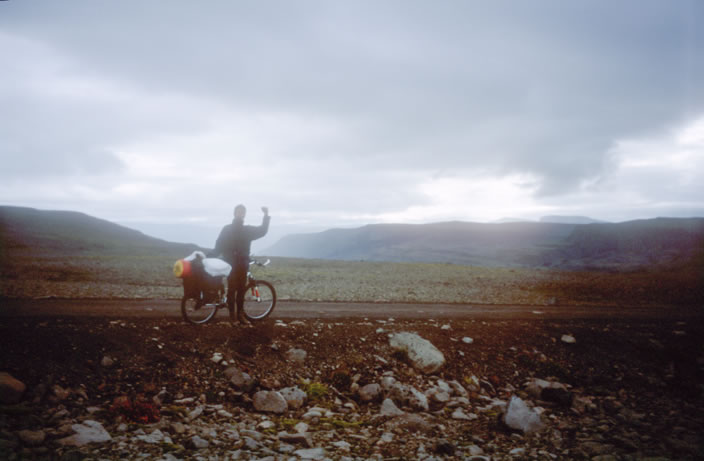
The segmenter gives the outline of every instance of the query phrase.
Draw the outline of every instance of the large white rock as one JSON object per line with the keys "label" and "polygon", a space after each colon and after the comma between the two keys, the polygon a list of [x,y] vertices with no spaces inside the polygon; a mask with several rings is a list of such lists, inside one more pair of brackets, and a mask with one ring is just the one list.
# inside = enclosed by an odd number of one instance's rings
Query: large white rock
{"label": "large white rock", "polygon": [[543,429],[544,425],[541,420],[540,415],[526,405],[525,402],[518,397],[513,396],[510,401],[505,414],[504,415],[504,423],[509,427],[513,429],[519,430],[525,433],[537,432]]}
{"label": "large white rock", "polygon": [[79,447],[93,443],[103,443],[112,440],[110,435],[99,422],[91,420],[87,420],[80,424],[75,424],[71,426],[75,433],[68,437],[59,440],[58,443],[62,445]]}
{"label": "large white rock", "polygon": [[288,408],[287,402],[281,394],[281,393],[274,391],[260,391],[253,395],[253,402],[254,408],[258,411],[267,412],[271,412],[279,414],[284,413]]}
{"label": "large white rock", "polygon": [[444,355],[431,343],[425,339],[414,333],[406,332],[401,332],[391,336],[390,341],[390,345],[393,349],[406,352],[413,366],[422,372],[428,374],[438,371],[445,363]]}

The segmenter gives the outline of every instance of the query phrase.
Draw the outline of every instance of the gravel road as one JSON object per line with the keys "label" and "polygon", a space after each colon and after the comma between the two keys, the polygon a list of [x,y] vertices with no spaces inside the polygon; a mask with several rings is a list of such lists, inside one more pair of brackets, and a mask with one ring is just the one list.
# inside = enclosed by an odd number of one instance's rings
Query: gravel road
{"label": "gravel road", "polygon": [[[332,319],[356,317],[413,319],[436,318],[481,319],[591,319],[614,318],[665,319],[670,320],[680,318],[687,319],[704,317],[704,309],[698,306],[679,307],[665,306],[648,307],[630,306],[615,307],[611,306],[550,306],[431,304],[381,303],[320,303],[287,301],[278,303],[272,317],[281,319],[310,318]],[[92,299],[0,299],[0,317],[37,316],[142,317],[148,318],[180,316],[179,300],[159,299],[136,300],[132,299],[112,299],[108,300]],[[228,314],[224,309],[216,314],[222,318]]]}

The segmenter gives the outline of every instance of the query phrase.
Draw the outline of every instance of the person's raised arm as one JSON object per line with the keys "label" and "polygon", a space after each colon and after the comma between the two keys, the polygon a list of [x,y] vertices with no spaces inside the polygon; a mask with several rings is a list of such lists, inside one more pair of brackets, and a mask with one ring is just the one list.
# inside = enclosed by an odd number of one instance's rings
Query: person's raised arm
{"label": "person's raised arm", "polygon": [[259,239],[265,235],[268,231],[270,220],[269,211],[268,207],[262,206],[262,212],[264,213],[262,223],[260,226],[254,227],[252,229],[253,231],[251,236],[251,240]]}

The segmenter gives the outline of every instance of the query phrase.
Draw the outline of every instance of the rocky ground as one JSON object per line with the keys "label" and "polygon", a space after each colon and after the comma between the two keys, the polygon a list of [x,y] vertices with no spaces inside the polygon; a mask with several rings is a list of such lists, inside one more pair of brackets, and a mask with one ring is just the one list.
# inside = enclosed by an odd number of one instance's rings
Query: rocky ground
{"label": "rocky ground", "polygon": [[671,320],[545,320],[537,307],[532,320],[368,320],[363,318],[322,320],[266,321],[253,327],[234,327],[224,321],[196,328],[174,319],[96,318],[4,318],[0,327],[2,350],[0,376],[0,459],[164,459],[283,459],[536,459],[651,460],[704,458],[702,381],[704,362],[702,319],[679,318],[674,310]]}

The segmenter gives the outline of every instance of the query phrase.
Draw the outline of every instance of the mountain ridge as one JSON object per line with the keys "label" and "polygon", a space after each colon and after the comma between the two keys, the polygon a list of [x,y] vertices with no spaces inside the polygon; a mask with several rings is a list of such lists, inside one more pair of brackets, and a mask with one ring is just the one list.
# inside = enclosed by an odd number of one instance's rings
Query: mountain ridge
{"label": "mountain ridge", "polygon": [[192,244],[169,242],[107,220],[91,216],[82,212],[63,210],[42,210],[28,207],[0,206],[0,237],[5,251],[9,249],[30,249],[34,247],[38,250],[49,251],[123,251],[127,249],[145,249],[158,250],[187,249],[197,247]]}
{"label": "mountain ridge", "polygon": [[[544,222],[479,223],[456,221],[421,224],[370,224],[356,228],[330,229],[316,233],[287,235],[262,253],[270,256],[316,259],[443,263],[492,267],[523,267],[561,269],[631,270],[635,268],[675,266],[704,268],[704,218],[655,218],[617,223],[576,224]],[[162,253],[184,255],[200,247],[193,244],[168,242],[118,224],[75,211],[38,210],[33,208],[0,206],[0,260],[11,254],[51,254],[58,255],[85,254],[144,255]]]}
{"label": "mountain ridge", "polygon": [[542,222],[478,223],[455,221],[425,224],[373,224],[351,229],[330,229],[317,233],[288,235],[265,251],[271,256],[329,259],[407,262],[435,262],[489,266],[542,267],[568,269],[596,268],[601,269],[630,269],[650,265],[674,264],[688,261],[704,251],[704,218],[656,218],[618,223],[595,222],[588,224],[577,224]]}

